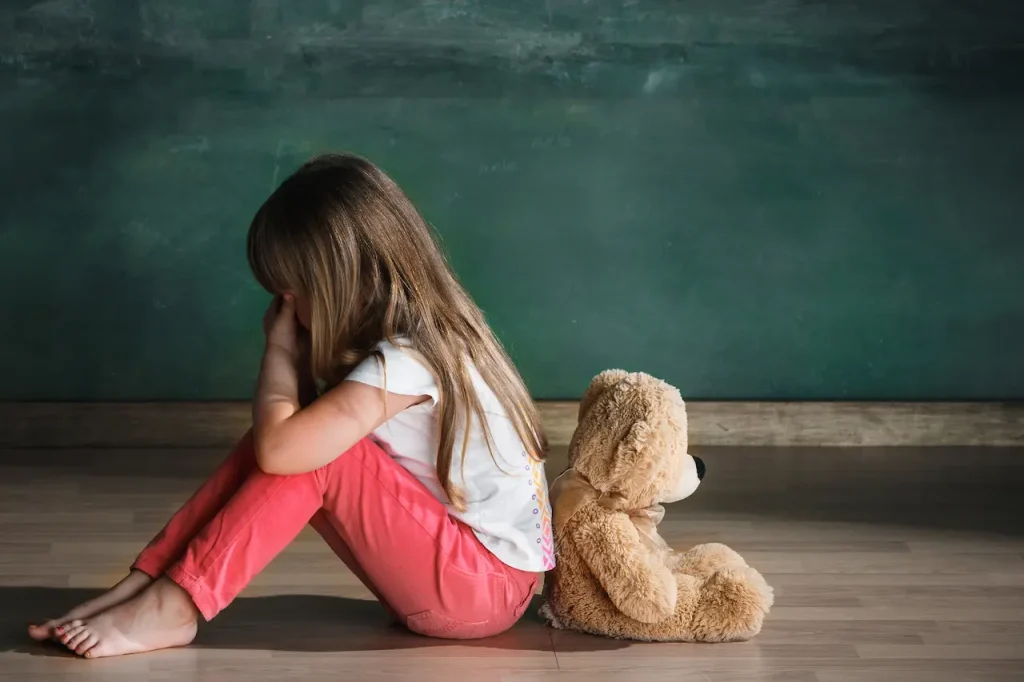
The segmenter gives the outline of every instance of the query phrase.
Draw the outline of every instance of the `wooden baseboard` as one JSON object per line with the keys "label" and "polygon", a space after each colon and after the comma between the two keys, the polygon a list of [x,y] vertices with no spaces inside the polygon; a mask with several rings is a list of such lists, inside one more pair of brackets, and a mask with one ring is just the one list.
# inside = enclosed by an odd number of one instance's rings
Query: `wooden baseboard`
{"label": "wooden baseboard", "polygon": [[[812,402],[689,402],[688,409],[691,444],[697,446],[1024,446],[1024,403],[834,403]],[[250,416],[248,404],[225,402],[194,403],[0,403],[0,448],[60,448],[71,447],[112,448],[202,448],[229,447],[248,427]],[[550,441],[555,446],[567,445],[575,428],[577,402],[540,402],[539,406]]]}

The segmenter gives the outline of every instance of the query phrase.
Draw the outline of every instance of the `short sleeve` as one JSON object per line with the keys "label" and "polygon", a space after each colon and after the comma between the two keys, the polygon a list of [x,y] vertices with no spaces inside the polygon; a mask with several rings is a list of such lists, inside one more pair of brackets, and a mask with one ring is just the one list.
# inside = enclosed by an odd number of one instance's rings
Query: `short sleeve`
{"label": "short sleeve", "polygon": [[379,356],[372,355],[364,360],[351,371],[344,381],[356,382],[386,390],[390,393],[412,396],[426,395],[430,397],[435,405],[438,401],[439,393],[436,381],[421,359],[410,349],[396,346],[384,340],[376,349],[384,356],[383,367]]}

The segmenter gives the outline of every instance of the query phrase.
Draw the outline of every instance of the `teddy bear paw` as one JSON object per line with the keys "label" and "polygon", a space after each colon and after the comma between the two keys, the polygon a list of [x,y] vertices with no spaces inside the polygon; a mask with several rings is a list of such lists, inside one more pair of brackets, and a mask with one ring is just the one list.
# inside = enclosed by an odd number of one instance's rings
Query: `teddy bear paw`
{"label": "teddy bear paw", "polygon": [[544,603],[538,611],[538,615],[547,623],[547,625],[555,629],[565,629],[565,627],[558,618],[548,603]]}
{"label": "teddy bear paw", "polygon": [[713,573],[703,584],[698,604],[693,616],[692,628],[698,641],[715,642],[742,641],[752,638],[760,632],[765,617],[773,602],[773,591],[759,572],[748,565],[727,567]]}

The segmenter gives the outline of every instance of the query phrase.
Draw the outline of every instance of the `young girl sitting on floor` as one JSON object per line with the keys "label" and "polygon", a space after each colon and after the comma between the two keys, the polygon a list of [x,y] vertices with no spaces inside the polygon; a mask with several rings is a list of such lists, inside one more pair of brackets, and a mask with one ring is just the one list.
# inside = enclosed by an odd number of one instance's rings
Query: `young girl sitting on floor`
{"label": "young girl sitting on floor", "polygon": [[[537,413],[525,386],[478,309],[450,271],[424,220],[398,186],[372,163],[346,154],[315,158],[286,180],[257,212],[248,235],[248,259],[258,281],[275,296],[264,320],[266,343],[253,410],[253,426],[232,453],[141,553],[128,576],[105,594],[29,631],[36,640],[53,637],[81,656],[96,658],[186,645],[195,637],[198,619],[211,620],[309,523],[399,621],[416,633],[434,637],[471,639],[491,636],[510,628],[526,610],[541,574],[554,566],[543,463],[544,440]],[[316,380],[325,387],[317,398]]]}

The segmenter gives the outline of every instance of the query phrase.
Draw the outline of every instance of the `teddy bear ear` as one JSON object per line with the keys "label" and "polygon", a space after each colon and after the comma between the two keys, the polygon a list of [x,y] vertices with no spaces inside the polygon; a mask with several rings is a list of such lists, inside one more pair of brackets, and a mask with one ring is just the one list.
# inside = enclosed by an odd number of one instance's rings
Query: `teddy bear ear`
{"label": "teddy bear ear", "polygon": [[628,372],[620,369],[610,369],[602,372],[593,378],[580,403],[578,414],[578,421],[582,421],[590,409],[601,395],[628,376]]}
{"label": "teddy bear ear", "polygon": [[616,456],[609,459],[610,468],[607,473],[608,479],[613,488],[620,488],[624,482],[629,481],[629,488],[637,490],[644,488],[655,479],[658,472],[656,458],[648,444],[653,435],[653,428],[648,422],[640,420],[634,423],[619,442]]}

